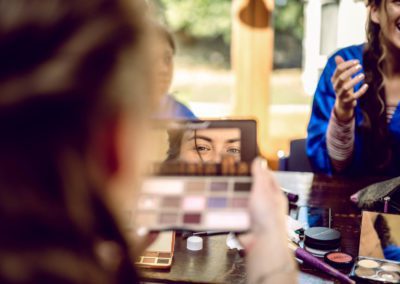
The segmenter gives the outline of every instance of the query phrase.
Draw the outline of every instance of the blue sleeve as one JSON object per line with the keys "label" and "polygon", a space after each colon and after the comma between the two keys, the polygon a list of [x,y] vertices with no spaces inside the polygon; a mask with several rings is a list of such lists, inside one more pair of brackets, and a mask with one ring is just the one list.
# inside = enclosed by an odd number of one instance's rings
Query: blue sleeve
{"label": "blue sleeve", "polygon": [[399,247],[395,245],[390,245],[385,248],[384,248],[383,252],[384,252],[385,259],[396,261],[400,261],[400,247]]}
{"label": "blue sleeve", "polygon": [[176,118],[193,119],[197,119],[197,118],[194,114],[187,106],[182,103],[178,101],[176,101],[175,107],[176,105],[175,116]]}
{"label": "blue sleeve", "polygon": [[308,132],[306,146],[307,155],[315,172],[330,174],[332,173],[332,167],[329,155],[328,156],[326,141],[326,135],[330,117],[335,101],[335,94],[331,82],[331,78],[336,68],[336,64],[333,57],[331,57],[324,69],[319,81],[314,97],[312,107],[312,112],[307,131]]}

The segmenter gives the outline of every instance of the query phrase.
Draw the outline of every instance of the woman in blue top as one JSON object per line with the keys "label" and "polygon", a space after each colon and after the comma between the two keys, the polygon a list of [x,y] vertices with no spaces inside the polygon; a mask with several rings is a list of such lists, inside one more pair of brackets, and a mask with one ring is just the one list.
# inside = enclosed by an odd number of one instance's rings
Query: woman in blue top
{"label": "woman in blue top", "polygon": [[156,37],[154,46],[155,48],[156,59],[154,71],[156,72],[155,77],[156,78],[155,91],[157,100],[156,105],[158,106],[154,117],[158,119],[197,119],[194,114],[187,106],[175,99],[172,95],[168,93],[172,82],[174,70],[174,57],[176,50],[175,42],[171,33],[163,26],[158,23],[154,24]]}
{"label": "woman in blue top", "polygon": [[400,0],[368,0],[369,12],[367,31],[367,44],[348,47],[338,51],[329,59],[318,84],[314,99],[311,118],[308,126],[307,153],[316,172],[329,173],[394,175],[400,173],[400,111],[398,107],[400,100]]}

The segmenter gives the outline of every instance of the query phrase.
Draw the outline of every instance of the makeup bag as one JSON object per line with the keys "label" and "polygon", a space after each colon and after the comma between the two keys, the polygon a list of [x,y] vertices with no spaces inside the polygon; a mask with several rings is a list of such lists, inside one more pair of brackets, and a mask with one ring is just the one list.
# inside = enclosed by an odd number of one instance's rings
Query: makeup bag
{"label": "makeup bag", "polygon": [[377,211],[385,211],[385,203],[387,202],[386,208],[387,212],[384,213],[391,213],[400,214],[400,177],[396,177],[385,181],[373,184],[363,189],[358,192],[358,207],[364,210]]}

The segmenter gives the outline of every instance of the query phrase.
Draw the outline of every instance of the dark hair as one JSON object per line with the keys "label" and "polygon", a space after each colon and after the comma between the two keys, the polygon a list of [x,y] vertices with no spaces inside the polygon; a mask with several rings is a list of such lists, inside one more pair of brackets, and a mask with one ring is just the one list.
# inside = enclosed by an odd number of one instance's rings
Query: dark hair
{"label": "dark hair", "polygon": [[[93,129],[128,105],[135,111],[145,111],[148,96],[140,83],[124,88],[136,75],[137,82],[145,82],[144,64],[140,64],[143,56],[142,46],[145,42],[145,25],[144,8],[141,1],[105,0],[14,0],[0,2],[0,229],[0,268],[0,283],[24,282],[39,283],[116,283],[124,280],[114,272],[110,272],[98,262],[94,246],[101,238],[117,240],[125,250],[123,240],[103,199],[99,194],[101,185],[93,176],[88,168],[87,154],[91,148],[89,137]],[[126,273],[125,283],[132,280],[133,274]],[[6,268],[4,261],[9,261],[12,265]],[[130,265],[119,269],[133,270]],[[121,254],[129,259],[126,251]]]}
{"label": "dark hair", "polygon": [[[388,126],[386,118],[386,102],[385,97],[383,65],[386,58],[386,53],[384,44],[382,43],[380,26],[372,21],[369,14],[369,19],[367,25],[367,41],[363,57],[363,66],[365,74],[365,82],[370,86],[365,95],[360,98],[360,106],[363,114],[364,120],[362,128],[365,146],[363,150],[364,156],[367,163],[371,167],[371,171],[377,173],[385,171],[390,165],[392,158],[391,141],[388,134]],[[379,8],[387,2],[384,0],[369,0],[367,5],[373,5]]]}
{"label": "dark hair", "polygon": [[176,161],[179,157],[182,143],[182,139],[185,131],[183,130],[177,129],[179,130],[168,130],[168,141],[169,147],[167,151],[167,157],[165,161],[167,162],[172,161]]}
{"label": "dark hair", "polygon": [[172,34],[168,29],[167,27],[163,25],[158,23],[154,23],[154,27],[157,35],[161,36],[162,38],[166,40],[172,49],[174,54],[176,53],[176,46],[174,38]]}

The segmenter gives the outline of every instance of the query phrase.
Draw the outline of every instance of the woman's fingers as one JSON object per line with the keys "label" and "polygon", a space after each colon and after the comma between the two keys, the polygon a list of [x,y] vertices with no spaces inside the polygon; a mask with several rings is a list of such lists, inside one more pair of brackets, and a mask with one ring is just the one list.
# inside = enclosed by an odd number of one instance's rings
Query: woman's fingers
{"label": "woman's fingers", "polygon": [[[335,91],[337,91],[341,89],[349,80],[351,80],[353,75],[354,75],[362,69],[362,66],[359,64],[356,65],[351,67],[347,69],[343,72],[335,79],[333,81]],[[357,77],[358,76],[354,77],[357,78]]]}
{"label": "woman's fingers", "polygon": [[252,217],[253,225],[253,229],[257,231],[263,231],[268,230],[277,224],[284,223],[284,215],[287,210],[287,200],[284,196],[274,177],[267,168],[265,160],[258,158],[253,162],[252,169],[253,181],[252,190],[250,198],[250,210]]}
{"label": "woman's fingers", "polygon": [[[360,64],[358,60],[342,61],[344,62],[341,61],[342,59],[338,61],[336,59],[338,57],[342,58],[339,56],[338,55],[335,59],[337,65],[336,69],[332,77],[332,81],[336,81],[342,74],[343,73],[348,70]],[[341,63],[338,63],[339,62]]]}
{"label": "woman's fingers", "polygon": [[360,89],[356,92],[354,94],[354,98],[357,100],[358,99],[367,92],[369,86],[367,85],[369,84],[366,84],[362,85]]}

